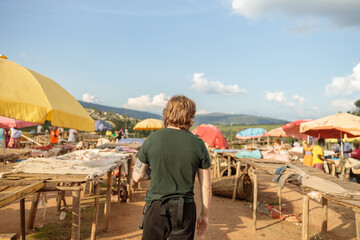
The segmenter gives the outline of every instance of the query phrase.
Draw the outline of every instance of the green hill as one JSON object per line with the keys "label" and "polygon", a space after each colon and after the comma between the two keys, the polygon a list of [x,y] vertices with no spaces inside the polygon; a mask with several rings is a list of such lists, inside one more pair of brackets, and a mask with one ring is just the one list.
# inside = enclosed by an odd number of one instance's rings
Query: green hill
{"label": "green hill", "polygon": [[241,114],[232,114],[216,113],[213,113],[209,114],[203,114],[197,115],[195,121],[196,125],[203,124],[203,123],[208,124],[213,124],[234,125],[261,125],[280,124],[284,124],[288,122],[288,121],[273,118],[256,116]]}

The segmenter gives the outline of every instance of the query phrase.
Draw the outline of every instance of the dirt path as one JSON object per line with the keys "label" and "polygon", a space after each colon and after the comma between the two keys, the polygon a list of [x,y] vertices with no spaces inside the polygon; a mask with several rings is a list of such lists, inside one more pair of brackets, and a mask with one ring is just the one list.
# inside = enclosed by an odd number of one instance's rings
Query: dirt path
{"label": "dirt path", "polygon": [[[301,225],[285,221],[281,222],[266,215],[258,214],[257,232],[253,231],[253,225],[251,203],[243,201],[232,202],[230,199],[214,196],[211,207],[210,218],[210,227],[206,236],[201,238],[196,235],[195,239],[222,239],[226,240],[249,239],[271,239],[275,240],[284,239],[301,239]],[[135,192],[131,203],[121,203],[119,208],[115,197],[113,198],[110,228],[108,233],[102,233],[99,227],[98,239],[115,240],[125,239],[134,240],[141,239],[141,231],[138,227],[140,220],[144,203],[145,192],[148,183],[143,183],[142,186],[144,190]],[[321,215],[321,205],[314,201],[310,201],[310,235],[314,239],[356,239],[354,214],[350,208],[344,207],[329,201],[329,221],[328,225],[329,233],[325,236],[319,236],[315,234],[320,231]],[[56,204],[55,197],[56,195],[53,193],[48,195],[48,201],[46,211],[46,220],[43,219],[43,207],[39,207],[35,225],[38,227],[44,225],[45,227],[39,228],[43,234],[34,237],[34,235],[28,235],[28,239],[69,239],[71,228],[71,214],[68,213],[66,219],[61,221],[55,208]],[[19,202],[0,209],[0,233],[7,233],[18,232],[19,222]],[[301,214],[302,202],[302,195],[297,191],[297,187],[287,184],[283,191],[283,207],[287,212],[295,214]],[[271,182],[271,176],[261,176],[259,179],[259,202],[264,202],[277,203],[277,187]],[[82,200],[82,239],[88,239],[91,225],[92,213],[92,198]],[[27,215],[31,204],[31,198],[26,198],[26,213]],[[195,185],[195,195],[199,197],[199,184]],[[68,204],[72,204],[70,195],[66,197]],[[99,225],[101,228],[102,218],[100,214]],[[199,200],[196,196],[197,205],[199,206]]]}

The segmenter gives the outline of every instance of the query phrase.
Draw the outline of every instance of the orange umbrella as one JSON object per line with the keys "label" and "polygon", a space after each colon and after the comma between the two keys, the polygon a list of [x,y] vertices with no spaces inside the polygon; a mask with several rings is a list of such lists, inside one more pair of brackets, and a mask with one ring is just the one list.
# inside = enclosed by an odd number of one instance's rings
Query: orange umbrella
{"label": "orange umbrella", "polygon": [[288,137],[282,127],[277,128],[273,129],[266,133],[266,136],[273,137]]}

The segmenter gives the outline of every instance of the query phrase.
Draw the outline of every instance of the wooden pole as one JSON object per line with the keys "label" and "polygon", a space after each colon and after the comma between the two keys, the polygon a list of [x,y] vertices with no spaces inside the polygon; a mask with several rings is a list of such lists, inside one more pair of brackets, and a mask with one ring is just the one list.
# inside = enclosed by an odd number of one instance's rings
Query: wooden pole
{"label": "wooden pole", "polygon": [[217,173],[216,171],[217,174],[218,179],[220,176],[220,159],[221,158],[217,157]]}
{"label": "wooden pole", "polygon": [[119,166],[118,171],[119,171],[118,175],[117,190],[117,200],[119,209],[117,210],[120,210],[120,193],[121,177],[121,166]]}
{"label": "wooden pole", "polygon": [[107,183],[106,200],[104,210],[104,219],[102,231],[104,232],[108,232],[109,224],[110,220],[111,202],[111,189],[112,175],[110,170],[107,175]]}
{"label": "wooden pole", "polygon": [[131,168],[131,159],[130,159],[126,162],[128,162],[128,166],[127,181],[127,194],[128,192],[126,200],[127,203],[131,202],[130,201],[131,196],[132,198],[131,186],[130,188],[131,178],[131,173],[132,175]]}
{"label": "wooden pole", "polygon": [[327,232],[328,216],[328,201],[327,199],[323,197],[322,200],[322,222],[321,233],[325,233]]}
{"label": "wooden pole", "polygon": [[91,236],[91,240],[95,240],[96,236],[96,231],[98,222],[99,208],[99,183],[97,182],[94,186],[94,213],[92,223]]}
{"label": "wooden pole", "polygon": [[309,196],[306,194],[304,194],[303,197],[303,201],[302,224],[302,240],[308,240],[309,238]]}
{"label": "wooden pole", "polygon": [[254,180],[254,185],[253,202],[253,223],[254,223],[253,227],[256,232],[257,229],[256,225],[257,217],[256,213],[257,211],[257,203],[258,191],[258,187],[257,174],[255,170],[253,176]]}
{"label": "wooden pole", "polygon": [[237,161],[236,175],[235,178],[233,193],[232,200],[234,202],[236,198],[238,185],[240,173],[240,168],[241,164],[240,161]]}
{"label": "wooden pole", "polygon": [[72,211],[72,227],[71,240],[80,240],[80,234],[81,216],[81,195],[80,191],[72,191],[73,202]]}
{"label": "wooden pole", "polygon": [[227,158],[227,162],[228,176],[231,176],[231,156],[228,156]]}
{"label": "wooden pole", "polygon": [[280,218],[280,222],[282,219],[282,190],[279,186],[278,192],[279,204]]}
{"label": "wooden pole", "polygon": [[30,210],[28,222],[27,227],[29,230],[33,228],[34,223],[36,215],[38,205],[40,197],[40,192],[35,192],[37,193],[34,193],[32,202]]}
{"label": "wooden pole", "polygon": [[21,239],[24,240],[25,240],[26,235],[25,232],[25,198],[21,198],[23,199],[20,199],[20,225]]}
{"label": "wooden pole", "polygon": [[356,227],[357,240],[360,240],[360,209],[354,209],[355,213],[355,217]]}

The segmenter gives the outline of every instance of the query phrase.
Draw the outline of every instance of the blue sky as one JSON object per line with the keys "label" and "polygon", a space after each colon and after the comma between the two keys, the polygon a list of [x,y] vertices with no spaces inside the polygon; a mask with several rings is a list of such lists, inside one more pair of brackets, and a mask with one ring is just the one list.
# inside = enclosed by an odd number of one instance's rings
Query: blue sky
{"label": "blue sky", "polygon": [[106,105],[160,113],[168,97],[175,94],[183,94],[196,101],[198,113],[218,112],[250,114],[292,120],[303,118],[317,118],[354,108],[352,103],[360,97],[360,13],[360,0],[338,0],[266,0],[225,0],[81,1],[0,0],[1,22],[0,54],[6,55],[9,59],[52,78],[72,94],[75,98]]}

